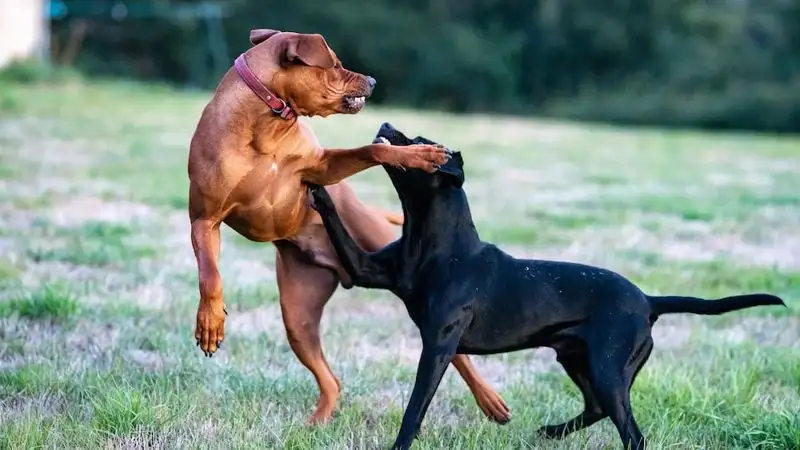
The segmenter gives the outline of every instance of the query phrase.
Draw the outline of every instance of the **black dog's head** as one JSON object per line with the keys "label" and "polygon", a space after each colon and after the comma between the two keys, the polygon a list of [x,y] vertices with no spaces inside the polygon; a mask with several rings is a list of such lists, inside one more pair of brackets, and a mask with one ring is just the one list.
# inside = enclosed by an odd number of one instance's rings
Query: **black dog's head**
{"label": "black dog's head", "polygon": [[[429,196],[435,191],[451,188],[460,188],[465,180],[463,169],[463,159],[460,152],[452,152],[452,158],[433,173],[428,173],[420,169],[403,169],[388,165],[383,165],[402,201],[411,196],[418,198],[422,196]],[[382,124],[373,142],[389,144],[400,146],[406,146],[416,144],[439,144],[424,137],[420,136],[410,139],[387,122]]]}

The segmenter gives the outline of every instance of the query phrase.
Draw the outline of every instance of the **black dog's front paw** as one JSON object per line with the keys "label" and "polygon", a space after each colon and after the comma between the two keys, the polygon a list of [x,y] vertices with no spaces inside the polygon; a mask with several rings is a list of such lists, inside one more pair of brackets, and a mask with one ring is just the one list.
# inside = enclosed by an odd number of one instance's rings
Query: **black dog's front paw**
{"label": "black dog's front paw", "polygon": [[328,212],[334,210],[333,202],[328,192],[323,186],[310,183],[308,183],[309,193],[309,206],[318,212]]}

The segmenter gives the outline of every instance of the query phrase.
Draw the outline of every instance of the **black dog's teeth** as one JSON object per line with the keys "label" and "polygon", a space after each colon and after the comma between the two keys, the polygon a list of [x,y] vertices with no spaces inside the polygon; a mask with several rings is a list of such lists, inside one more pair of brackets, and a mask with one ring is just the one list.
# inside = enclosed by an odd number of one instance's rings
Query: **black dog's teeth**
{"label": "black dog's teeth", "polygon": [[441,166],[437,164],[434,164],[433,167],[437,170],[439,170]]}
{"label": "black dog's teeth", "polygon": [[453,150],[450,149],[446,147],[444,148],[445,152],[449,155],[452,155],[454,153]]}

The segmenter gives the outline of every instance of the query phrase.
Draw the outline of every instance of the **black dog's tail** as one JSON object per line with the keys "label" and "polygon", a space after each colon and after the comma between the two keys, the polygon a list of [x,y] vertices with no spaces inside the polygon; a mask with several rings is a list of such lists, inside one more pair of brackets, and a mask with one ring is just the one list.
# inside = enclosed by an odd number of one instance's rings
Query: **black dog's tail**
{"label": "black dog's tail", "polygon": [[693,297],[673,296],[647,296],[652,308],[652,315],[654,319],[663,314],[680,313],[690,313],[704,315],[717,315],[733,311],[757,306],[774,305],[786,305],[782,299],[774,295],[758,293],[733,296],[710,300]]}

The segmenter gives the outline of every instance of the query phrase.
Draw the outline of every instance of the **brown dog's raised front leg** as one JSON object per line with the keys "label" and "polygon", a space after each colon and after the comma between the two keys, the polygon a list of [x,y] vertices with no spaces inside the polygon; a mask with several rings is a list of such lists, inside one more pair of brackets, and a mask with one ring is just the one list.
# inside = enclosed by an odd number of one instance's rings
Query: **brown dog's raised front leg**
{"label": "brown dog's raised front leg", "polygon": [[209,358],[219,347],[224,339],[224,323],[226,314],[222,294],[222,282],[218,267],[218,263],[220,247],[220,235],[219,224],[209,220],[197,219],[192,221],[191,228],[191,239],[194,252],[197,261],[200,297],[196,320],[195,336],[197,344]]}
{"label": "brown dog's raised front leg", "polygon": [[503,399],[478,373],[471,359],[466,355],[460,354],[456,354],[451,363],[457,370],[460,375],[468,385],[476,400],[480,408],[488,418],[498,423],[503,424],[508,423],[511,418],[510,410]]}
{"label": "brown dog's raised front leg", "polygon": [[371,144],[354,149],[321,149],[317,162],[305,170],[303,176],[304,181],[320,185],[331,185],[368,168],[380,164],[388,164],[398,167],[422,169],[432,173],[441,165],[445,164],[450,158],[450,152],[442,146],[421,144],[406,146],[396,146],[385,144]]}

